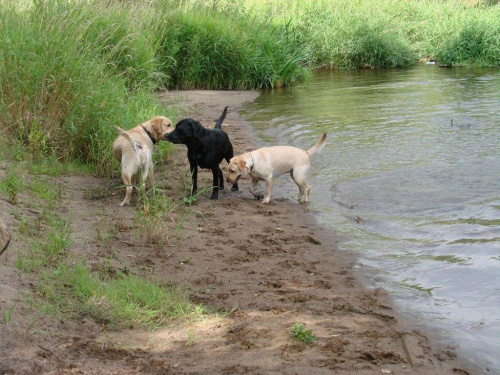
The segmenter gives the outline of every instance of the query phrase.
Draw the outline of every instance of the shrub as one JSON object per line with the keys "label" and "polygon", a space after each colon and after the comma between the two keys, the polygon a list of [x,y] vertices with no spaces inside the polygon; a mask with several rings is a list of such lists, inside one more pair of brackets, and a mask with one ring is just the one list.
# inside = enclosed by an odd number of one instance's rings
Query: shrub
{"label": "shrub", "polygon": [[438,53],[437,58],[443,65],[458,66],[456,65],[469,66],[481,66],[488,67],[500,66],[500,24],[495,26],[478,20],[468,20],[455,36],[450,39],[443,49]]}
{"label": "shrub", "polygon": [[301,65],[307,60],[303,50],[295,44],[292,28],[288,25],[280,26],[273,26],[257,20],[234,19],[225,14],[210,12],[207,17],[207,9],[192,8],[188,15],[178,11],[164,13],[161,18],[165,21],[158,27],[164,27],[159,34],[157,58],[161,63],[161,70],[165,78],[164,85],[168,87],[218,89],[250,89],[288,85],[307,77],[308,69]]}

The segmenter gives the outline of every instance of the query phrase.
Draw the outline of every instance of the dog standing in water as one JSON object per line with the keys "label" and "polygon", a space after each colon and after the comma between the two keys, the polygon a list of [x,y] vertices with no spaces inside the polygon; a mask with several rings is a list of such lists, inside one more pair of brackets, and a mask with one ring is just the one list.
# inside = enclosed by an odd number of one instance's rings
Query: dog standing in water
{"label": "dog standing in water", "polygon": [[310,157],[316,152],[320,151],[324,145],[326,140],[326,133],[324,133],[316,144],[310,149],[306,151],[297,147],[287,146],[277,146],[261,148],[232,158],[229,164],[229,173],[226,181],[236,184],[240,177],[248,175],[252,176],[252,183],[250,187],[250,192],[258,199],[262,198],[262,194],[256,192],[255,188],[260,180],[266,181],[266,193],[262,203],[270,203],[273,185],[273,179],[285,173],[289,172],[294,181],[299,188],[298,202],[304,198],[304,202],[308,203],[310,189],[306,182],[307,174],[310,168]]}

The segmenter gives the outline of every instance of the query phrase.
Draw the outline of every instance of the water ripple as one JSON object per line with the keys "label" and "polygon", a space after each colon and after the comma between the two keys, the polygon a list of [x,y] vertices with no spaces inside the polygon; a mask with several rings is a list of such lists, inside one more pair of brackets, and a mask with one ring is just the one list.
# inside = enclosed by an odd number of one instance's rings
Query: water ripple
{"label": "water ripple", "polygon": [[[455,341],[464,352],[500,371],[500,358],[494,354],[500,352],[500,292],[500,111],[500,73],[496,70],[453,70],[434,67],[418,67],[413,69],[351,72],[320,72],[307,87],[265,92],[243,112],[245,119],[252,124],[264,145],[287,144],[309,149],[324,131],[328,132],[326,148],[313,158],[309,181],[311,188],[311,209],[322,212],[321,221],[341,234],[352,238],[342,246],[361,253],[360,263],[378,268],[384,276],[379,283],[392,292],[406,313],[417,315],[433,329],[445,331],[444,338]],[[291,197],[296,194],[296,187],[289,180],[277,185],[273,195]]]}

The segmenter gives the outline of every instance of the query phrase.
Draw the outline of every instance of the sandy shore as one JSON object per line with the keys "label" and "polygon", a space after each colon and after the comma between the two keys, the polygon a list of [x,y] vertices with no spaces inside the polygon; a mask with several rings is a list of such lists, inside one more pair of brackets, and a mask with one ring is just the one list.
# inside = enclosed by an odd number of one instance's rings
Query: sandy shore
{"label": "sandy shore", "polygon": [[[111,266],[170,284],[176,284],[191,291],[193,300],[220,312],[219,316],[182,326],[175,326],[150,332],[138,329],[110,332],[89,318],[60,319],[49,315],[41,316],[30,329],[27,317],[33,313],[31,306],[19,304],[15,309],[16,319],[7,326],[0,325],[0,374],[258,374],[476,374],[449,350],[437,348],[427,336],[395,312],[385,290],[365,288],[353,270],[357,255],[337,249],[341,239],[332,232],[318,225],[307,207],[274,194],[270,206],[253,199],[248,190],[249,180],[241,179],[239,192],[221,191],[219,201],[208,200],[209,191],[197,200],[180,236],[172,231],[179,218],[174,216],[168,225],[172,233],[168,246],[161,248],[142,243],[134,230],[134,208],[117,207],[124,194],[117,180],[111,185],[114,193],[97,200],[86,199],[84,193],[94,186],[110,184],[109,180],[72,176],[61,178],[67,189],[66,205],[72,213],[74,230],[72,251],[96,266],[103,262],[112,250]],[[236,155],[257,147],[256,140],[238,114],[238,108],[259,95],[254,92],[186,91],[160,94],[166,105],[184,108],[181,117],[193,117],[207,127],[213,127],[224,106],[230,106],[223,128],[231,138]],[[167,164],[156,166],[157,182],[177,199],[182,198],[189,174],[185,145],[177,145]],[[15,266],[14,245],[0,259],[0,307],[3,311],[20,297],[14,290],[30,290],[31,276],[19,273]],[[294,323],[300,323],[315,336],[312,343],[296,342],[289,332]],[[96,237],[96,222],[100,229],[120,223],[120,231],[105,244]],[[210,184],[211,174],[204,170],[199,176],[199,189]],[[7,214],[5,220],[15,234],[19,226],[13,216]],[[10,208],[3,200],[0,209],[10,212]]]}

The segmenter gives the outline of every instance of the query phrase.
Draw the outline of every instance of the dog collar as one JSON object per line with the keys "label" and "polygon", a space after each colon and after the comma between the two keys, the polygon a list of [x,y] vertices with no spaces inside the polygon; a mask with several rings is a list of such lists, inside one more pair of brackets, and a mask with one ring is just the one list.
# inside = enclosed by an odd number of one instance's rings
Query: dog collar
{"label": "dog collar", "polygon": [[153,144],[156,144],[156,140],[155,139],[149,131],[143,126],[142,127],[145,132],[146,132]]}

